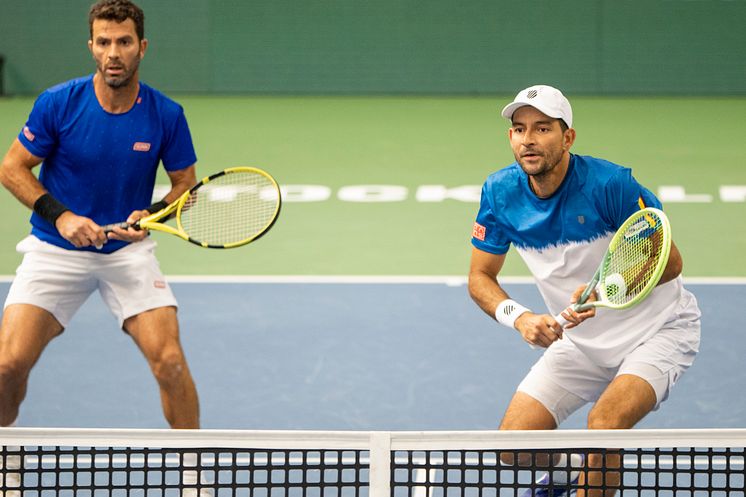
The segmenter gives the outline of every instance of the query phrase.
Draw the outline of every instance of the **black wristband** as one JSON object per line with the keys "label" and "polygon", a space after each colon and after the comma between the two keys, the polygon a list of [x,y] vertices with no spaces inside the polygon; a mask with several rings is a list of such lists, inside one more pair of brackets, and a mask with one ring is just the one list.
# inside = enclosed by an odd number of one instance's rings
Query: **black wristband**
{"label": "black wristband", "polygon": [[54,226],[56,221],[61,214],[69,210],[68,208],[47,192],[45,193],[36,200],[33,206],[33,211]]}
{"label": "black wristband", "polygon": [[145,208],[150,214],[152,214],[161,210],[165,208],[169,205],[165,200],[161,200],[157,202],[156,202]]}

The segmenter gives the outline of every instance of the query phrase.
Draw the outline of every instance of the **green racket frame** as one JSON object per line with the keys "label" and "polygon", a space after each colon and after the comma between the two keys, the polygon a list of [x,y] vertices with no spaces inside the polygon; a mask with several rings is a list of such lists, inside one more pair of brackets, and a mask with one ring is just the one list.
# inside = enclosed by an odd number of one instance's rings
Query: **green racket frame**
{"label": "green racket frame", "polygon": [[[619,228],[612,239],[601,263],[576,303],[567,308],[579,312],[595,307],[604,307],[618,310],[631,308],[643,301],[652,291],[658,283],[666,268],[670,253],[672,238],[670,223],[664,212],[655,208],[644,208],[631,215]],[[624,242],[625,237],[645,229],[649,226],[657,226],[659,222],[661,227],[656,231],[661,234],[660,240],[656,242],[661,244],[661,251],[651,272],[650,278],[632,299],[622,303],[615,303],[608,300],[606,283],[611,261],[619,244]],[[598,290],[599,299],[592,302],[586,302],[594,290]],[[554,318],[563,326],[569,323],[561,313]]]}

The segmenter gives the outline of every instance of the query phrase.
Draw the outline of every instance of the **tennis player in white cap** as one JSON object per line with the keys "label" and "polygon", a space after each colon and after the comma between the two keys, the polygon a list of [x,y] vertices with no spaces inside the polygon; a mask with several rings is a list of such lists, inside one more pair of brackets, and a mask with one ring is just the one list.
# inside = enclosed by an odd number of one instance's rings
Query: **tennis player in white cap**
{"label": "tennis player in white cap", "polygon": [[[593,403],[586,422],[589,429],[630,429],[665,400],[674,384],[691,365],[699,349],[700,313],[694,296],[683,287],[681,278],[682,258],[674,244],[661,282],[646,300],[631,310],[571,312],[564,328],[553,318],[576,299],[597,268],[614,233],[631,214],[644,207],[663,208],[659,199],[633,177],[631,170],[601,159],[570,153],[576,137],[571,104],[559,89],[541,84],[524,89],[501,112],[512,123],[507,134],[516,162],[490,175],[483,186],[481,202],[473,229],[469,290],[478,307],[533,346],[547,349],[518,386],[499,428],[506,430],[554,429],[584,404]],[[532,310],[511,299],[498,280],[509,246],[514,246],[535,278],[547,309]],[[571,480],[580,476],[591,485],[604,485],[612,496],[620,474],[614,471],[592,472],[574,471]],[[553,485],[567,484],[568,471],[555,471]],[[607,457],[606,461],[588,461],[589,467],[598,464],[614,467]],[[566,466],[567,460],[555,460],[554,467]],[[556,497],[564,492],[554,489],[551,494]],[[546,495],[546,487],[534,495]],[[548,473],[542,482],[551,481]]]}

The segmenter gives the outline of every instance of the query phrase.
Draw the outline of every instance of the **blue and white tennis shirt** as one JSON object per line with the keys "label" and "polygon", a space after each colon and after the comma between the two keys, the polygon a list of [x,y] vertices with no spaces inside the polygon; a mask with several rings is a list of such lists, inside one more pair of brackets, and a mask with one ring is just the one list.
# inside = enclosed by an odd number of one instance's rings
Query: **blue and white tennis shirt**
{"label": "blue and white tennis shirt", "polygon": [[[483,186],[480,209],[474,227],[472,242],[477,249],[494,254],[505,254],[512,244],[528,266],[551,314],[556,315],[569,305],[569,298],[576,289],[590,280],[601,261],[613,235],[628,217],[642,206],[662,208],[659,200],[632,177],[631,170],[606,161],[587,156],[571,155],[568,171],[558,190],[550,198],[540,199],[530,189],[528,177],[517,163],[490,175]],[[674,314],[684,291],[680,277],[655,289],[647,299],[633,309],[625,311],[598,310],[596,316],[564,334],[599,366],[616,367],[623,357],[661,328]]]}
{"label": "blue and white tennis shirt", "polygon": [[[102,108],[96,97],[93,84],[93,74],[60,84],[45,91],[37,99],[25,126],[17,138],[31,154],[44,159],[38,179],[51,194],[76,214],[90,218],[100,225],[124,221],[135,210],[143,209],[151,204],[158,165],[162,161],[167,172],[192,166],[197,160],[182,106],[141,81],[137,101],[129,111],[113,115]],[[54,226],[35,213],[31,215],[32,233],[41,240],[66,249],[111,253],[128,243],[112,239],[99,250],[92,247],[77,249],[60,235]]]}

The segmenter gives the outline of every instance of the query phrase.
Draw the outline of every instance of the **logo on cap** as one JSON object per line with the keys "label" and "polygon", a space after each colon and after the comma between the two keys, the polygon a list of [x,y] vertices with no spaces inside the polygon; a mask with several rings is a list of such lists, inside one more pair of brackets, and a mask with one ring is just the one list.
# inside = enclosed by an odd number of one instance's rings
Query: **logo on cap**
{"label": "logo on cap", "polygon": [[535,98],[538,94],[538,91],[534,89],[535,90],[530,90],[527,94],[527,98],[531,99]]}

